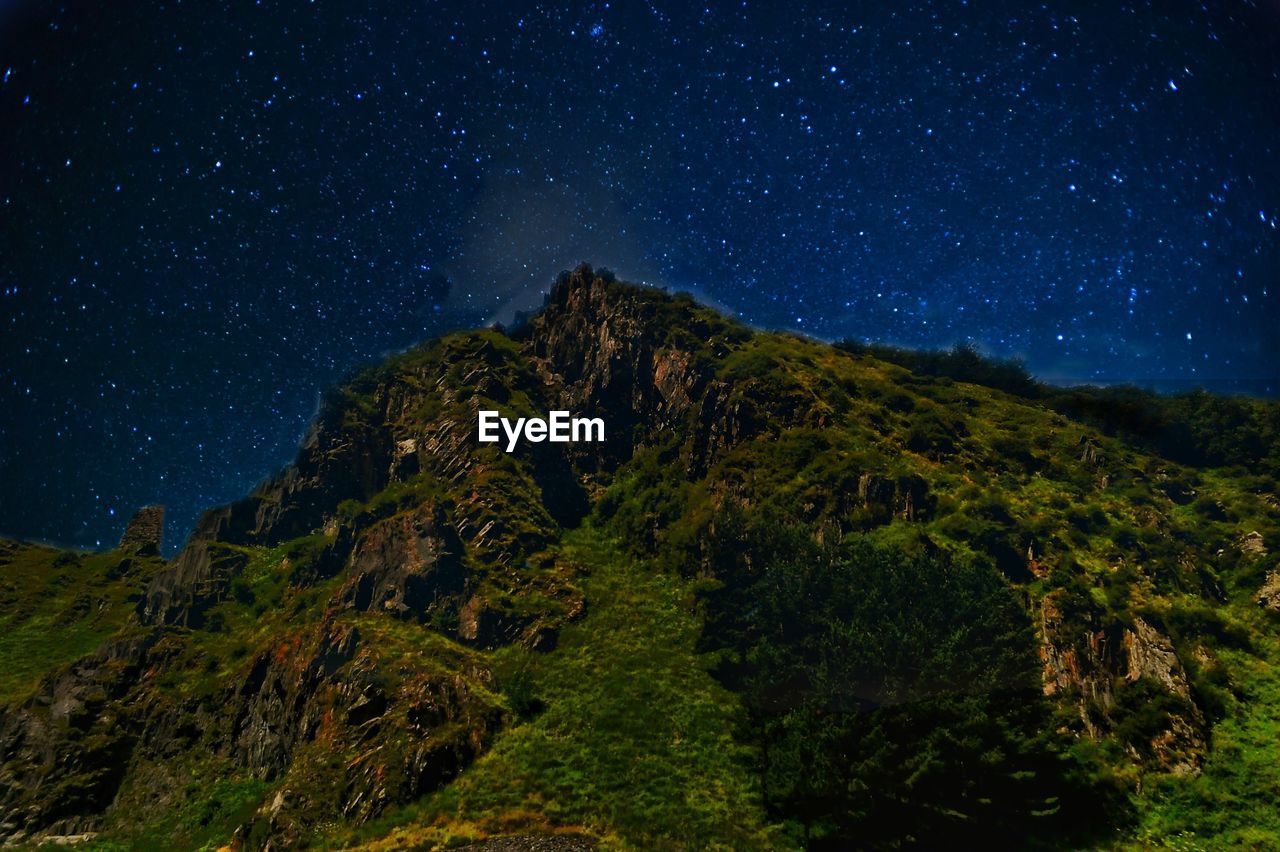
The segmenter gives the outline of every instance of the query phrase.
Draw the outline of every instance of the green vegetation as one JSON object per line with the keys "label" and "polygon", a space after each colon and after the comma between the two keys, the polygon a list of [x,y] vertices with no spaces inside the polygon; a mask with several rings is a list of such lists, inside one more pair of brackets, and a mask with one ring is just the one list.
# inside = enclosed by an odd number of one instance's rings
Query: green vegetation
{"label": "green vegetation", "polygon": [[1238,651],[1223,653],[1224,663],[1234,674],[1240,696],[1214,730],[1213,748],[1202,774],[1195,778],[1155,778],[1140,800],[1143,818],[1135,843],[1147,848],[1159,847],[1186,850],[1209,850],[1229,848],[1273,848],[1280,837],[1280,815],[1274,805],[1280,793],[1280,644],[1273,635],[1274,625],[1256,624],[1263,647],[1262,658]]}
{"label": "green vegetation", "polygon": [[[126,834],[118,829],[111,838],[95,839],[76,847],[93,852],[124,852],[128,850],[160,850],[183,849],[212,851],[224,846],[231,831],[251,818],[270,787],[267,783],[248,777],[226,777],[210,773],[209,777],[195,777],[188,780],[176,793],[174,806],[166,810],[156,819],[139,828],[136,833]],[[224,772],[230,768],[221,765]]]}
{"label": "green vegetation", "polygon": [[35,689],[42,676],[87,654],[124,625],[132,612],[135,597],[148,576],[162,565],[158,558],[125,555],[114,551],[96,554],[68,552],[45,546],[0,540],[0,705],[20,702]]}
{"label": "green vegetation", "polygon": [[499,737],[492,749],[449,787],[360,831],[360,838],[383,837],[387,847],[454,842],[494,833],[582,831],[634,849],[673,846],[743,848],[773,845],[764,819],[751,751],[733,740],[732,733],[742,716],[739,702],[707,673],[704,658],[695,651],[700,625],[690,606],[692,583],[624,557],[602,531],[588,526],[567,535],[560,558],[573,564],[582,575],[589,607],[581,620],[564,629],[555,653],[539,654],[513,647],[495,652],[494,663],[508,704],[522,719]]}
{"label": "green vegetation", "polygon": [[1051,710],[1041,691],[1031,626],[1022,607],[994,569],[926,550],[914,553],[855,537],[837,547],[816,544],[804,528],[731,514],[718,520],[711,561],[716,575],[727,579],[705,597],[707,616],[703,643],[722,651],[719,675],[742,695],[750,716],[750,738],[762,745],[761,771],[768,805],[806,845],[871,846],[1066,842],[1107,825],[1095,815],[1124,810],[1119,788],[1098,785],[1099,769],[1081,765],[1068,754],[1070,742],[1045,730]]}
{"label": "green vegetation", "polygon": [[959,345],[948,351],[921,351],[849,340],[836,344],[842,349],[904,366],[919,375],[941,377],[989,387],[1041,403],[1067,415],[1181,463],[1199,466],[1238,466],[1264,470],[1272,477],[1280,476],[1280,405],[1263,400],[1216,395],[1199,389],[1176,395],[1163,395],[1131,386],[1058,388],[1035,381],[1020,361],[1002,361],[983,357],[972,345]]}
{"label": "green vegetation", "polygon": [[[682,297],[618,285],[580,270],[564,279],[551,323],[450,335],[363,372],[328,396],[319,420],[327,440],[297,480],[250,506],[234,535],[206,546],[216,568],[180,592],[201,598],[192,626],[138,624],[132,613],[159,560],[0,543],[0,703],[48,713],[42,682],[112,637],[154,640],[144,666],[102,665],[110,690],[87,684],[92,709],[56,731],[89,781],[49,765],[31,788],[57,775],[59,798],[102,814],[102,848],[208,848],[238,838],[281,846],[443,847],[510,832],[583,834],[610,848],[833,848],[921,844],[1203,848],[1280,846],[1272,801],[1280,790],[1280,617],[1257,604],[1280,568],[1279,405],[1196,394],[1162,398],[1130,389],[1055,389],[1033,382],[1017,364],[990,363],[969,349],[927,354],[753,332]],[[590,398],[611,423],[607,447],[498,449],[472,440],[477,406],[525,417]],[[279,514],[289,525],[261,539],[254,524]],[[304,493],[317,469],[341,484]]]}

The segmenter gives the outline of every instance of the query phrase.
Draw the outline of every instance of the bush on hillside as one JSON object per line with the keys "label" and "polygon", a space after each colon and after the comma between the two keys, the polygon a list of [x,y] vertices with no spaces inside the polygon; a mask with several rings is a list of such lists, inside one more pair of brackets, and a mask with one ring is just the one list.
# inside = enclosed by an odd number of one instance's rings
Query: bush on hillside
{"label": "bush on hillside", "polygon": [[810,847],[893,846],[905,843],[1010,842],[1069,830],[1072,817],[1088,807],[1094,816],[1123,808],[1122,798],[1104,778],[1071,759],[1050,729],[1049,708],[1042,696],[1029,618],[1001,576],[989,566],[951,558],[931,547],[909,552],[857,538],[838,547],[818,546],[803,529],[761,517],[750,521],[730,515],[718,519],[709,562],[722,583],[704,596],[707,619],[705,643],[720,656],[719,677],[744,698],[751,736],[762,750],[761,773],[768,806]]}

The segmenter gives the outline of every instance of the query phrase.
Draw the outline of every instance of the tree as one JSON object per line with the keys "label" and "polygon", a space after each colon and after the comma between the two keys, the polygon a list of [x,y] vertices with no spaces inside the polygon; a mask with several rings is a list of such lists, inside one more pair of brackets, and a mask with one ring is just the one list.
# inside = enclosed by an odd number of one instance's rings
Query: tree
{"label": "tree", "polygon": [[910,553],[859,539],[837,548],[819,546],[798,528],[724,518],[719,524],[713,558],[725,584],[706,599],[708,644],[725,652],[720,676],[742,696],[760,752],[767,805],[811,846],[889,846],[912,842],[1015,842],[1063,830],[1062,808],[1080,798],[1083,767],[1073,764],[1049,729],[1050,709],[1041,692],[1029,618],[999,574],[990,566],[954,559],[935,549]]}

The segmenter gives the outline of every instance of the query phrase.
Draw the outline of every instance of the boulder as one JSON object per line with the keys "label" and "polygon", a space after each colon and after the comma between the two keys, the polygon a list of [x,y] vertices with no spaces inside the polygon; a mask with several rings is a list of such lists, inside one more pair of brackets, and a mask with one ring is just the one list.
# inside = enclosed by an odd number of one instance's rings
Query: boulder
{"label": "boulder", "polygon": [[1257,595],[1258,602],[1263,608],[1273,612],[1280,613],[1280,569],[1273,569],[1267,574],[1263,584]]}
{"label": "boulder", "polygon": [[1243,554],[1248,555],[1262,556],[1267,554],[1267,549],[1265,545],[1264,537],[1258,531],[1251,531],[1240,538],[1238,545],[1240,550]]}

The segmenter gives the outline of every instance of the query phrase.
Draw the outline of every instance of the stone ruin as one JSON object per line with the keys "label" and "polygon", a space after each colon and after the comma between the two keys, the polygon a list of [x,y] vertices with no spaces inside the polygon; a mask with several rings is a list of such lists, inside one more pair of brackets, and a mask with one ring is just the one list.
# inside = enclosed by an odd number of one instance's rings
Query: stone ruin
{"label": "stone ruin", "polygon": [[165,508],[160,505],[149,505],[138,510],[130,521],[119,543],[119,549],[141,555],[159,555],[163,530]]}

